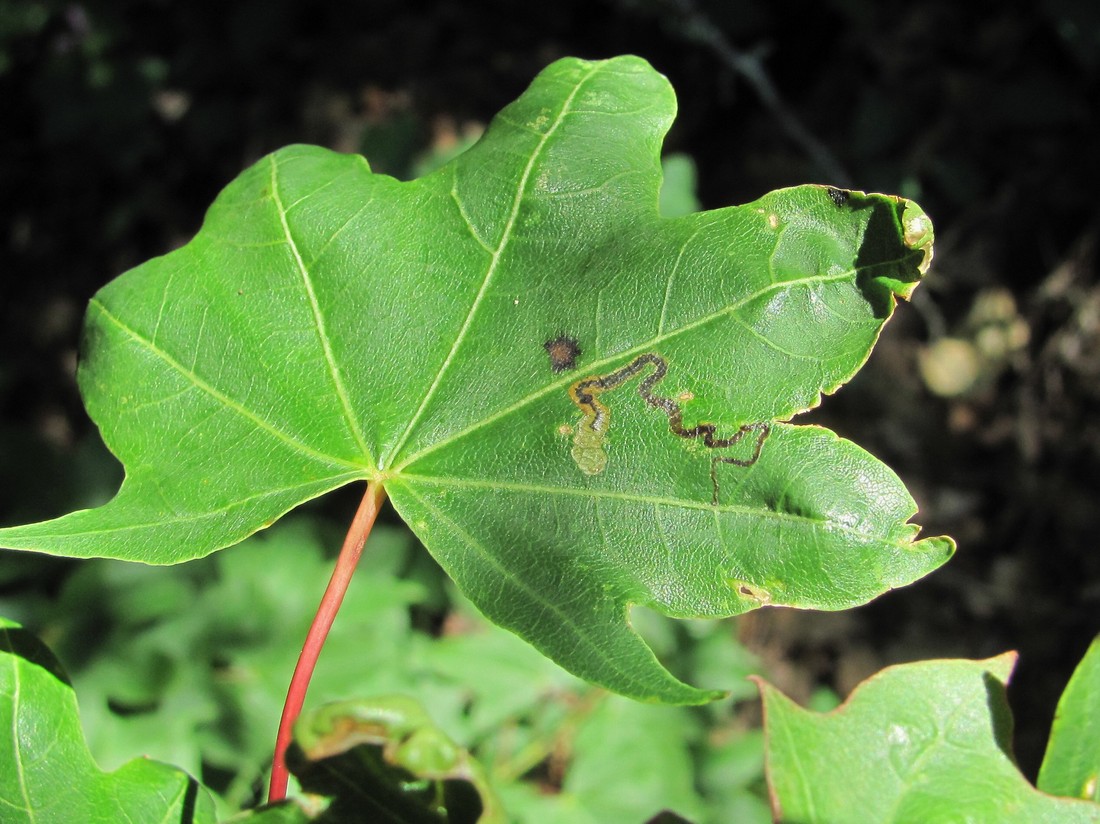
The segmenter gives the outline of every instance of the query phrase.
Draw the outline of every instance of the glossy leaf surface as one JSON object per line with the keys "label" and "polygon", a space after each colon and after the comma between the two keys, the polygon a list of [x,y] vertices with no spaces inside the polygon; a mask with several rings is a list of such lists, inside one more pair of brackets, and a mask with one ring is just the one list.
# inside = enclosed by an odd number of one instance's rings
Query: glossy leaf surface
{"label": "glossy leaf surface", "polygon": [[[736,436],[741,426],[788,419],[839,387],[863,364],[896,300],[913,290],[931,259],[932,224],[911,200],[808,186],[775,192],[745,206],[662,219],[658,210],[661,141],[676,111],[668,82],[638,58],[591,63],[567,58],[548,67],[521,98],[503,110],[477,145],[431,174],[406,184],[371,172],[364,159],[304,146],[284,149],[249,168],[220,195],[192,242],[119,277],[96,295],[88,311],[80,384],[87,408],[128,473],[119,494],[107,505],[36,525],[0,530],[0,546],[169,564],[208,554],[261,529],[301,502],[357,479],[382,481],[398,511],[477,607],[575,673],[635,698],[685,703],[705,701],[717,694],[684,685],[666,672],[628,624],[632,603],[677,617],[731,615],[766,604],[840,610],[906,584],[944,563],[954,549],[948,538],[917,539],[913,502],[896,476],[863,450],[821,429],[778,424]],[[569,389],[589,376],[600,382],[603,415]]]}
{"label": "glossy leaf surface", "polygon": [[50,652],[29,633],[9,621],[0,619],[0,728],[4,731],[0,746],[0,819],[7,824],[65,824],[88,821],[170,821],[192,824],[214,821],[213,806],[204,790],[181,770],[147,759],[134,759],[111,774],[101,771],[91,757],[83,737],[72,687]]}
{"label": "glossy leaf surface", "polygon": [[1016,659],[1013,653],[984,661],[943,660],[887,668],[859,686],[841,707],[824,715],[800,708],[768,684],[761,683],[765,709],[768,778],[776,821],[803,824],[848,821],[915,822],[951,821],[1030,822],[1034,824],[1068,824],[1100,821],[1100,805],[1044,795],[1029,784],[1009,755],[1012,721],[1004,689]]}

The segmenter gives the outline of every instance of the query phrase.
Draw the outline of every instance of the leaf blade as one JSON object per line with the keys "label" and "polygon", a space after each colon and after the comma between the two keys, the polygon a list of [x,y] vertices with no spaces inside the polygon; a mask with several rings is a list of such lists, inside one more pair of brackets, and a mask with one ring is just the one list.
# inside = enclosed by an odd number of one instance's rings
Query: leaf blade
{"label": "leaf blade", "polygon": [[1059,701],[1047,749],[1039,772],[1037,787],[1050,794],[1100,802],[1100,749],[1096,746],[1100,736],[1097,708],[1100,703],[1100,636],[1092,643],[1071,678]]}
{"label": "leaf blade", "polygon": [[5,822],[54,822],[110,820],[214,822],[212,802],[194,780],[175,768],[145,759],[135,759],[112,773],[102,773],[94,763],[83,739],[72,689],[55,658],[31,635],[12,622],[0,618],[0,728],[9,731],[2,745],[4,757],[0,758],[0,804]]}
{"label": "leaf blade", "polygon": [[856,818],[883,821],[991,820],[1042,822],[1089,822],[1100,820],[1100,808],[1090,804],[1043,795],[1028,784],[1006,752],[1012,723],[1003,688],[1016,659],[1009,653],[987,661],[927,661],[887,668],[861,684],[841,707],[827,714],[804,710],[763,681],[758,681],[764,702],[767,743],[766,765],[775,818],[782,821],[825,822]]}
{"label": "leaf blade", "polygon": [[[548,67],[467,152],[422,179],[405,184],[371,172],[364,160],[302,145],[281,150],[248,169],[217,198],[193,242],[119,277],[95,296],[79,383],[90,413],[128,472],[118,496],[106,506],[40,524],[0,530],[0,542],[11,547],[167,564],[205,555],[265,527],[298,503],[356,479],[385,483],[391,500],[479,607],[570,667],[635,697],[692,703],[714,696],[672,679],[628,626],[629,607],[639,602],[676,616],[729,615],[765,603],[837,609],[915,580],[951,556],[950,539],[916,540],[915,506],[896,477],[864,452],[822,431],[772,423],[814,406],[862,366],[899,297],[907,296],[928,268],[933,230],[917,205],[900,198],[808,186],[774,192],[749,205],[668,219],[659,216],[660,145],[676,111],[669,82],[636,57],[590,63],[567,58]],[[567,365],[547,363],[546,343],[558,336],[578,350]],[[603,419],[576,392],[589,374],[603,394]]]}

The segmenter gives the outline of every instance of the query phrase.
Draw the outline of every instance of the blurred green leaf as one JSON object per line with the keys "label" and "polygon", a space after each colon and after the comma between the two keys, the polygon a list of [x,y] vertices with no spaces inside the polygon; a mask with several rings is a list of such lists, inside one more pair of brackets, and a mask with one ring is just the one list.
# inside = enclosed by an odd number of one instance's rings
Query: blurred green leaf
{"label": "blurred green leaf", "polygon": [[677,153],[665,156],[662,161],[662,181],[659,196],[659,212],[663,217],[672,218],[690,214],[699,210],[700,204],[696,195],[696,168],[694,162],[689,156]]}
{"label": "blurred green leaf", "polygon": [[[586,686],[511,633],[501,631],[488,623],[461,597],[448,620],[448,632],[441,638],[414,644],[406,656],[410,679],[404,690],[415,689],[415,694],[432,709],[433,717],[468,747],[481,743],[494,749],[494,756],[508,762],[515,753],[499,749],[506,744],[492,739],[502,735],[508,739],[508,748],[515,750],[554,738],[554,725],[564,711],[556,702],[567,704],[575,694],[585,691]],[[511,774],[512,766],[501,766]]]}
{"label": "blurred green leaf", "polygon": [[729,685],[729,699],[733,701],[756,700],[757,692],[749,677],[763,672],[760,660],[736,639],[737,626],[734,620],[720,622],[699,621],[688,624],[689,636],[693,638],[693,644],[685,645],[690,654],[691,669],[694,678],[704,683],[721,683]]}
{"label": "blurred green leaf", "polygon": [[1100,805],[1049,796],[1034,789],[1017,769],[1008,750],[1012,723],[1004,688],[1015,662],[1015,654],[1008,653],[986,661],[942,660],[889,667],[860,685],[840,708],[824,715],[801,709],[773,687],[761,681],[767,740],[767,773],[778,820],[808,824],[819,822],[876,821],[892,822],[977,821],[1063,824],[1100,821]]}
{"label": "blurred green leaf", "polygon": [[93,761],[82,736],[73,689],[51,653],[29,633],[7,619],[0,619],[0,728],[7,731],[0,746],[0,808],[5,824],[22,822],[44,824],[103,821],[177,821],[185,824],[214,821],[213,806],[204,789],[182,771],[148,759],[134,759],[113,773],[104,773]]}
{"label": "blurred green leaf", "polygon": [[697,818],[702,805],[694,788],[693,769],[690,747],[699,732],[689,712],[682,708],[645,705],[608,695],[595,709],[579,729],[573,744],[572,760],[561,793],[573,797],[594,821],[643,821],[666,808],[692,819]]}
{"label": "blurred green leaf", "polygon": [[1100,802],[1100,635],[1092,643],[1070,680],[1058,704],[1048,746],[1037,781],[1038,788],[1050,794]]}
{"label": "blurred green leaf", "polygon": [[771,824],[772,818],[764,790],[764,741],[762,732],[756,729],[744,731],[727,731],[724,735],[726,740],[707,743],[704,748],[700,768],[699,783],[706,800],[705,814],[699,819],[700,824]]}
{"label": "blurred green leaf", "polygon": [[[227,776],[227,786],[218,786],[223,814],[248,802],[269,763],[286,684],[332,568],[314,524],[295,517],[219,556],[168,570],[110,561],[87,562],[67,581],[56,604],[38,620],[72,673],[90,748],[101,765],[112,768],[142,752],[197,773],[210,766]],[[312,683],[311,704],[356,694],[412,688],[415,679],[402,660],[413,641],[408,610],[422,595],[423,587],[396,576],[411,546],[407,530],[376,527]]]}
{"label": "blurred green leaf", "polygon": [[597,701],[572,721],[576,727],[561,739],[558,746],[570,755],[561,786],[539,788],[531,782],[496,785],[509,814],[524,824],[598,824],[602,822],[645,822],[667,809],[695,818],[702,809],[702,802],[694,787],[694,766],[690,749],[699,732],[687,709],[646,705],[613,696],[596,694],[588,699]]}

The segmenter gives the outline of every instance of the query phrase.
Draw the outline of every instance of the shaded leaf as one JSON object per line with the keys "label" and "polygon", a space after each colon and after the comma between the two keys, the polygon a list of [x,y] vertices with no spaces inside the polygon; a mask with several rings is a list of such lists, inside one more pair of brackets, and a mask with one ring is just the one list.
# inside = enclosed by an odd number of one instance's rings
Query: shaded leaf
{"label": "shaded leaf", "polygon": [[698,211],[700,207],[696,194],[696,167],[690,156],[683,154],[671,154],[662,159],[662,182],[659,199],[659,213],[665,217],[678,217]]}
{"label": "shaded leaf", "polygon": [[652,707],[609,695],[582,724],[573,743],[573,757],[562,788],[593,821],[644,821],[665,809],[696,819],[703,805],[693,785],[693,762],[689,748],[695,729],[686,709],[675,707]]}
{"label": "shaded leaf", "polygon": [[[72,673],[90,749],[100,764],[110,769],[140,752],[197,773],[204,767],[233,778],[223,792],[222,810],[237,810],[249,799],[271,761],[274,730],[301,641],[316,610],[316,599],[332,572],[316,527],[294,516],[226,553],[168,570],[101,560],[81,565],[63,591],[57,610],[65,618],[47,626],[55,648]],[[435,681],[413,665],[410,648],[418,639],[409,627],[408,606],[420,596],[420,588],[394,574],[411,542],[407,529],[375,528],[327,645],[326,654],[311,683],[310,700],[316,704],[355,694],[421,689]]]}
{"label": "shaded leaf", "polygon": [[[896,302],[914,289],[931,259],[932,225],[917,205],[904,199],[808,186],[774,192],[746,206],[668,218],[659,217],[660,144],[676,110],[672,89],[645,61],[630,57],[592,63],[567,58],[545,69],[521,98],[503,110],[477,144],[435,172],[407,184],[372,173],[364,159],[304,146],[281,150],[247,170],[218,197],[193,241],[118,278],[95,295],[88,312],[79,382],[87,409],[127,471],[121,490],[109,504],[44,523],[0,530],[3,546],[173,564],[238,542],[305,500],[360,478],[384,483],[397,510],[478,608],[578,675],[639,699],[698,704],[719,694],[686,686],[663,669],[627,621],[632,603],[675,617],[732,615],[766,604],[840,610],[912,581],[943,563],[954,550],[949,538],[916,539],[915,505],[896,476],[861,449],[818,428],[763,424],[813,407],[861,367]],[[570,387],[591,375],[599,384],[603,413]]]}

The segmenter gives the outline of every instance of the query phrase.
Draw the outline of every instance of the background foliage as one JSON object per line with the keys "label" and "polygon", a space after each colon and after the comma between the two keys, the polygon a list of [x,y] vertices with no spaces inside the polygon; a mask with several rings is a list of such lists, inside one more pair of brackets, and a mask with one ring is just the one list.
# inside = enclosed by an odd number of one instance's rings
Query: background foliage
{"label": "background foliage", "polygon": [[[891,662],[939,656],[986,657],[1014,647],[1022,658],[1010,691],[1022,767],[1034,779],[1056,699],[1095,632],[1100,595],[1094,502],[1100,473],[1100,304],[1096,260],[1100,215],[1096,202],[1100,13],[1088,0],[1044,0],[1025,9],[937,2],[914,5],[832,0],[791,15],[772,3],[611,0],[534,5],[521,18],[507,2],[238,2],[227,9],[137,0],[79,3],[0,1],[0,99],[5,100],[0,175],[4,204],[0,297],[0,524],[46,517],[105,500],[119,480],[81,409],[72,378],[80,318],[89,296],[115,274],[188,239],[216,191],[258,156],[298,140],[367,153],[378,170],[411,177],[426,157],[454,150],[554,57],[640,53],[671,78],[681,111],[666,147],[695,159],[703,207],[744,202],[778,186],[813,181],[916,196],[937,224],[937,260],[913,307],[901,309],[864,372],[812,417],[862,444],[897,470],[918,499],[926,534],[952,534],[961,550],[944,571],[849,614],[818,615],[765,611],[741,620],[734,629],[785,691],[803,699],[822,686],[844,694],[861,678]],[[238,706],[209,686],[191,688],[244,653],[217,646],[242,636],[246,658],[274,648],[292,657],[303,629],[252,613],[192,615],[170,607],[198,597],[191,577],[226,588],[219,602],[264,603],[248,586],[313,605],[320,587],[271,564],[269,582],[189,566],[168,572],[7,556],[0,563],[0,611],[43,634],[74,673],[84,713],[101,712],[103,723],[149,723],[175,701],[197,702],[173,718],[236,719],[242,740],[232,744],[254,761],[274,726],[254,719],[272,708]],[[409,629],[430,636],[463,620],[421,553],[412,551],[402,568],[414,582],[395,602]],[[218,740],[164,734],[164,743],[201,749],[163,754],[221,779],[225,792],[248,794],[252,783]],[[755,58],[795,117],[835,161],[826,170],[795,140],[746,79]],[[749,727],[752,701],[696,717],[705,730]],[[153,684],[128,674],[127,696],[95,692],[117,660],[132,662]],[[309,509],[320,521],[348,519],[355,501],[339,493]],[[321,666],[359,670],[374,653],[365,639],[346,662],[330,649]],[[213,670],[188,668],[190,644],[207,651]],[[705,638],[686,648],[699,666],[713,666]],[[288,664],[266,700],[280,702]],[[739,51],[732,63],[716,34]],[[340,622],[370,621],[349,611]]]}

